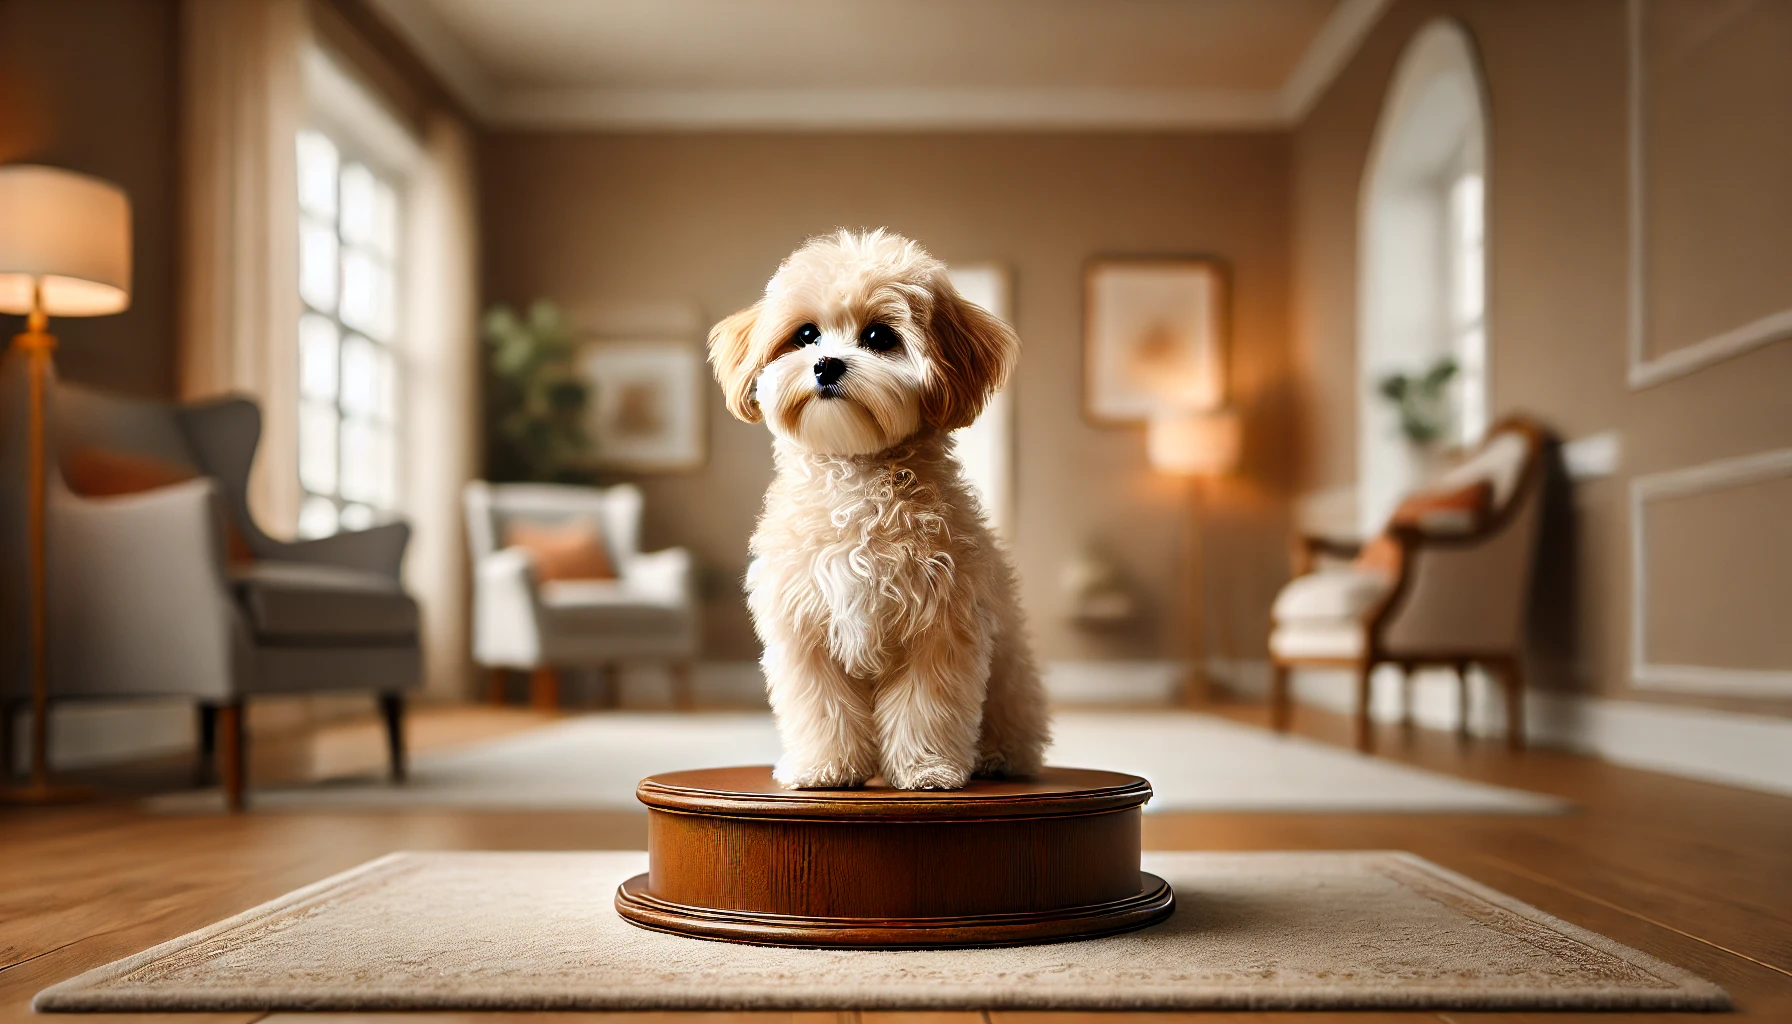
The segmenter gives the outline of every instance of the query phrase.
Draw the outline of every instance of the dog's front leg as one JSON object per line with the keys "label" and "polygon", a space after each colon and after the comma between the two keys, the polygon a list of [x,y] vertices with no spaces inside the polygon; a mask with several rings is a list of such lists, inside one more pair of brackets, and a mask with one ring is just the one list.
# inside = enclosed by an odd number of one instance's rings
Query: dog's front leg
{"label": "dog's front leg", "polygon": [[877,687],[875,705],[883,777],[894,787],[907,790],[963,788],[977,761],[977,744],[990,664],[990,644],[976,629],[939,628],[909,644],[903,662]]}
{"label": "dog's front leg", "polygon": [[774,779],[787,788],[848,788],[860,786],[877,771],[876,742],[868,684],[849,677],[823,648],[797,640],[767,643],[762,659],[770,702],[775,716],[784,753],[773,771]]}

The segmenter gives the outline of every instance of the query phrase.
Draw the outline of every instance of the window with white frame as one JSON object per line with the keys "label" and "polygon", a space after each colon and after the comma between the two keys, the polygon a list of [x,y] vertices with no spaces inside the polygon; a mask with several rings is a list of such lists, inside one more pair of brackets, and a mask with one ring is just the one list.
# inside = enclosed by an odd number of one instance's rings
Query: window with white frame
{"label": "window with white frame", "polygon": [[1477,161],[1464,161],[1448,184],[1447,234],[1445,256],[1448,269],[1448,326],[1451,349],[1458,365],[1455,400],[1457,441],[1465,447],[1478,443],[1488,427],[1487,348],[1485,301],[1484,179]]}
{"label": "window with white frame", "polygon": [[299,373],[298,462],[303,495],[297,531],[307,538],[371,526],[399,507],[401,364],[397,350],[401,207],[396,183],[357,155],[343,139],[314,127],[300,131],[296,145],[300,215],[299,291],[304,305],[298,328]]}
{"label": "window with white frame", "polygon": [[[1478,59],[1467,33],[1453,21],[1440,18],[1418,31],[1403,53],[1383,106],[1362,183],[1359,241],[1357,353],[1359,373],[1357,531],[1378,530],[1402,497],[1437,474],[1449,446],[1474,446],[1484,433],[1490,416],[1489,333],[1486,305],[1487,118]],[[1382,396],[1382,382],[1391,375],[1424,376],[1446,358],[1456,364],[1443,445],[1412,441],[1401,428],[1398,408]]]}

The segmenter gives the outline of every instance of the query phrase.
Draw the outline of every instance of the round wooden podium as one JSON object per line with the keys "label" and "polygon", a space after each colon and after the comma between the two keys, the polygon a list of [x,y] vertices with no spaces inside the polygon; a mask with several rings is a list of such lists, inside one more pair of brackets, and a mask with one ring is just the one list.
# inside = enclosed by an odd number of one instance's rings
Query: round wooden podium
{"label": "round wooden podium", "polygon": [[636,795],[649,809],[649,872],[622,883],[614,901],[619,914],[637,926],[701,938],[770,945],[848,948],[909,948],[1020,945],[1091,937],[1143,927],[1169,916],[1175,896],[1164,880],[1140,871],[1141,809],[1152,793],[1145,779],[1112,772],[1051,768],[1028,780],[976,780],[963,790],[904,792],[877,781],[855,790],[784,790],[772,780],[769,765],[680,772],[646,778]]}

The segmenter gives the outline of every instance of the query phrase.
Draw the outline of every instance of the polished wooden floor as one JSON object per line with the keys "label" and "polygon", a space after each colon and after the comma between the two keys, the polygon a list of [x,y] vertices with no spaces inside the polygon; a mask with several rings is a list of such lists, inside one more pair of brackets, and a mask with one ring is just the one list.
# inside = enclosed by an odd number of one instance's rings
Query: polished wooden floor
{"label": "polished wooden floor", "polygon": [[[1710,977],[1732,992],[1740,1021],[1792,1022],[1792,800],[1645,773],[1549,751],[1511,756],[1496,742],[1459,743],[1451,736],[1388,727],[1379,738],[1383,755],[1456,775],[1561,795],[1580,806],[1578,813],[1556,816],[1245,814],[1162,814],[1146,818],[1146,845],[1156,849],[1409,849],[1572,921]],[[492,813],[446,812],[176,816],[145,814],[122,801],[62,809],[0,809],[0,1019],[30,1018],[29,998],[42,987],[175,936],[381,854],[400,849],[638,849],[645,844],[645,816],[632,813]],[[1505,1024],[1589,1019],[1585,1014],[1033,1014],[1029,1013],[883,1014],[845,1010],[838,1014],[543,1014],[530,1019],[607,1017],[606,1024],[817,1024],[1089,1024],[1137,1024],[1132,1018],[1198,1017],[1203,1021],[1383,1021]],[[378,728],[371,721],[259,747],[254,771],[263,779],[371,769],[380,757]],[[415,716],[414,745],[418,750],[446,747],[539,724],[531,713],[448,708]],[[1342,744],[1348,734],[1344,720],[1303,709],[1295,721],[1299,732]],[[146,1015],[167,1024],[298,1020],[298,1014]],[[191,769],[174,764],[147,767],[116,783],[142,784]],[[1600,1024],[1689,1020],[1696,1015],[1600,1014]],[[495,1023],[515,1015],[386,1015],[394,1023],[474,1018]],[[1215,711],[1243,721],[1264,722],[1261,708],[1228,706]],[[315,1015],[333,1020],[373,1020],[369,1015]]]}

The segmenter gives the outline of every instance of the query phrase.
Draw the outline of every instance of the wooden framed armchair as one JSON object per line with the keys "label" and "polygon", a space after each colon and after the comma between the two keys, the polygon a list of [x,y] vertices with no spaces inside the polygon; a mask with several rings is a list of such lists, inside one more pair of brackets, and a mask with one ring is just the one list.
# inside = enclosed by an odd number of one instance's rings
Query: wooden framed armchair
{"label": "wooden framed armchair", "polygon": [[[1523,628],[1542,510],[1545,431],[1529,419],[1513,416],[1493,426],[1476,452],[1421,494],[1479,493],[1485,499],[1479,508],[1441,507],[1427,513],[1423,500],[1403,507],[1419,511],[1395,517],[1375,542],[1384,556],[1376,565],[1361,556],[1362,545],[1316,537],[1301,537],[1296,551],[1294,579],[1277,596],[1270,639],[1272,723],[1281,732],[1290,724],[1290,670],[1306,667],[1345,668],[1355,674],[1355,746],[1366,753],[1374,747],[1370,716],[1372,675],[1381,664],[1397,665],[1407,677],[1421,667],[1443,667],[1456,672],[1459,688],[1459,722],[1466,735],[1468,715],[1467,668],[1477,664],[1501,680],[1505,697],[1508,743],[1515,749],[1523,747]],[[1404,712],[1410,723],[1411,699],[1407,689]],[[1335,559],[1357,559],[1339,566]]]}

